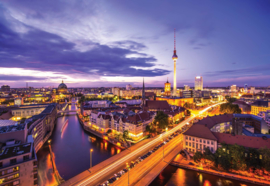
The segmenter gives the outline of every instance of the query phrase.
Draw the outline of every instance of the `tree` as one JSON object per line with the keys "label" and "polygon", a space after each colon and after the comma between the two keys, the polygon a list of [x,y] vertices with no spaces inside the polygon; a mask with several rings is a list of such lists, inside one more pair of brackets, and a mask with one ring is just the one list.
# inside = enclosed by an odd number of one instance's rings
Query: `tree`
{"label": "tree", "polygon": [[86,96],[81,96],[78,102],[81,104],[82,103],[86,100],[85,97]]}
{"label": "tree", "polygon": [[155,119],[154,122],[157,123],[158,123],[158,127],[161,129],[166,129],[164,128],[168,127],[169,121],[168,122],[169,116],[162,111],[158,111],[156,117],[155,115]]}
{"label": "tree", "polygon": [[129,135],[129,131],[127,130],[126,129],[123,133],[123,137],[125,141],[127,139]]}
{"label": "tree", "polygon": [[194,154],[193,158],[194,162],[199,163],[203,157],[203,154],[199,151],[198,151]]}
{"label": "tree", "polygon": [[109,129],[107,130],[107,134],[109,134],[113,132],[111,131],[113,130]]}
{"label": "tree", "polygon": [[245,152],[245,148],[242,146],[236,144],[234,145],[228,145],[227,153],[229,153],[231,158],[231,168],[235,170],[245,170],[246,168],[245,158],[244,156]]}
{"label": "tree", "polygon": [[218,167],[220,166],[222,168],[226,171],[229,171],[231,167],[230,164],[231,166],[230,161],[230,157],[228,153],[227,154],[226,149],[223,145],[221,148],[218,148],[215,154],[215,166]]}
{"label": "tree", "polygon": [[227,103],[232,103],[236,101],[238,99],[234,98],[233,98],[227,95],[226,97],[225,95],[225,99],[229,102]]}
{"label": "tree", "polygon": [[261,166],[261,162],[259,158],[259,154],[260,155],[258,150],[253,148],[249,148],[247,152],[247,156],[248,155],[246,160],[247,168],[260,168]]}
{"label": "tree", "polygon": [[238,113],[242,114],[240,113],[242,112],[238,105],[229,103],[223,103],[225,104],[221,104],[220,107],[220,111],[221,113],[225,113],[230,114]]}
{"label": "tree", "polygon": [[260,148],[259,151],[260,156],[259,159],[262,158],[261,161],[262,166],[266,171],[270,171],[270,149],[265,147],[264,148]]}
{"label": "tree", "polygon": [[192,115],[191,114],[190,110],[186,110],[186,115],[188,116]]}

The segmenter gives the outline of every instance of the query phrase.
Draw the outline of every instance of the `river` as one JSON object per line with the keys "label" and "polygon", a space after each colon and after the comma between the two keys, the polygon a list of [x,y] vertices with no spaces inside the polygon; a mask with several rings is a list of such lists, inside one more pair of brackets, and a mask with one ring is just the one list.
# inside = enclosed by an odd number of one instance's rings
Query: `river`
{"label": "river", "polygon": [[[65,116],[57,119],[57,124],[55,128],[51,137],[51,146],[55,157],[55,161],[58,171],[62,178],[66,180],[84,171],[90,167],[90,149],[93,149],[92,155],[92,162],[93,166],[103,161],[116,154],[121,152],[121,149],[101,139],[91,140],[89,136],[95,137],[89,133],[84,131],[79,123],[77,116]],[[51,163],[50,159],[50,155],[49,150],[47,142],[37,153],[38,161],[38,177],[40,186],[49,185],[58,185],[54,177]],[[68,123],[61,133],[61,129],[67,119],[68,119]],[[75,107],[70,105],[68,109],[74,108]]]}

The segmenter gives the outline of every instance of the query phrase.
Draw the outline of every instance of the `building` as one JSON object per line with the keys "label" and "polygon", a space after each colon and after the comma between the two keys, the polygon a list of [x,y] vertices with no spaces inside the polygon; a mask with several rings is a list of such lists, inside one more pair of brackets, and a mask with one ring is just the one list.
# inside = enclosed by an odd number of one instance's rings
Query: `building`
{"label": "building", "polygon": [[33,145],[33,141],[32,136],[28,136],[27,130],[27,126],[24,122],[19,124],[11,120],[2,120],[0,127],[0,144],[1,144],[0,148],[1,153],[0,154],[0,185],[15,185],[30,186],[38,184],[37,177],[37,158],[35,150]]}
{"label": "building", "polygon": [[15,98],[14,101],[14,105],[21,106],[19,105],[23,105],[23,98]]}
{"label": "building", "polygon": [[184,104],[186,103],[193,104],[194,102],[194,100],[191,96],[191,98],[182,98],[178,97],[180,98],[163,97],[156,97],[156,100],[159,101],[167,101],[169,105],[174,105],[180,107],[184,107]]}
{"label": "building", "polygon": [[244,87],[244,92],[247,93],[248,91],[248,84],[245,84]]}
{"label": "building", "polygon": [[[264,133],[264,130],[266,126],[264,120],[256,116],[247,114],[225,114],[211,117],[207,117],[190,127],[187,131],[183,133],[184,148],[188,151],[192,153],[199,151],[203,152],[207,147],[214,153],[220,145],[220,143],[235,144],[241,145],[245,147],[255,148],[266,147],[270,148],[269,140],[270,136]],[[252,133],[246,129],[246,126],[251,126],[255,129],[253,130],[263,132],[260,134]]]}
{"label": "building", "polygon": [[196,75],[195,80],[194,90],[203,90],[203,80],[202,76],[197,76]]}
{"label": "building", "polygon": [[156,96],[161,96],[161,89],[145,89],[145,93],[149,92],[153,92]]}
{"label": "building", "polygon": [[124,131],[127,130],[129,131],[129,136],[135,141],[140,139],[143,137],[146,130],[146,126],[153,122],[155,114],[153,112],[145,111],[141,111],[137,113],[136,113],[131,110],[128,109],[121,112],[110,112],[96,111],[92,111],[91,116],[90,122],[92,127],[101,132],[105,132],[110,129],[115,133],[119,133],[123,134]]}
{"label": "building", "polygon": [[233,92],[237,92],[237,86],[236,85],[232,85],[230,88],[230,91]]}
{"label": "building", "polygon": [[255,94],[255,87],[250,87],[250,92],[251,94]]}
{"label": "building", "polygon": [[213,134],[206,126],[197,124],[193,124],[186,132],[183,133],[183,148],[187,150],[188,152],[193,153],[199,151],[203,152],[207,147],[214,153],[216,151],[217,147],[217,139]]}
{"label": "building", "polygon": [[129,84],[127,85],[126,86],[126,90],[131,90],[132,88],[133,87]]}
{"label": "building", "polygon": [[174,81],[173,92],[173,96],[176,96],[177,87],[176,76],[176,62],[178,58],[178,57],[176,53],[176,42],[175,29],[174,32],[174,52],[172,58],[172,59],[174,63]]}
{"label": "building", "polygon": [[38,175],[37,158],[34,147],[33,148],[33,143],[28,142],[26,143],[22,143],[18,141],[12,140],[10,140],[5,143],[6,145],[5,146],[1,148],[0,161],[0,185],[7,186],[19,185],[22,186],[31,186],[38,185]]}
{"label": "building", "polygon": [[136,97],[142,96],[142,90],[140,89],[135,89],[133,90],[120,90],[120,97],[128,99],[131,99],[133,97],[138,96]]}
{"label": "building", "polygon": [[184,85],[184,91],[189,91],[190,90],[190,86],[186,85]]}
{"label": "building", "polygon": [[258,114],[257,116],[263,118],[268,126],[270,127],[270,110],[266,110],[268,111],[263,111]]}
{"label": "building", "polygon": [[164,85],[164,92],[165,96],[170,96],[171,94],[171,83],[168,82],[168,78],[167,81]]}
{"label": "building", "polygon": [[64,84],[63,79],[61,84],[59,84],[57,91],[60,93],[67,93],[68,91],[66,84]]}
{"label": "building", "polygon": [[112,93],[117,96],[119,97],[120,95],[120,88],[116,87],[113,87],[112,89]]}
{"label": "building", "polygon": [[56,123],[57,113],[57,104],[53,103],[51,104],[49,104],[40,114],[36,115],[35,115],[25,121],[26,126],[27,124],[28,131],[28,135],[30,135],[33,137],[34,147],[36,152],[40,151],[39,150],[47,140],[48,140],[52,133]]}
{"label": "building", "polygon": [[10,86],[8,85],[2,85],[1,87],[1,91],[6,92],[6,91],[9,92],[10,90]]}
{"label": "building", "polygon": [[105,100],[94,100],[92,101],[86,101],[86,105],[85,106],[92,108],[98,108],[111,107],[109,106],[113,103],[111,101]]}
{"label": "building", "polygon": [[256,115],[257,115],[261,112],[263,112],[269,110],[270,110],[270,102],[268,101],[264,101],[259,100],[255,101],[252,105],[251,103],[251,114]]}
{"label": "building", "polygon": [[171,111],[172,109],[171,107],[166,100],[155,100],[157,101],[146,100],[145,104],[145,108],[144,108],[145,110],[154,111],[163,111],[163,112],[167,111]]}
{"label": "building", "polygon": [[194,96],[193,92],[194,93],[192,90],[186,90],[188,91],[184,91],[180,92],[180,97],[187,98],[193,98]]}
{"label": "building", "polygon": [[12,111],[13,118],[11,119],[16,118],[14,119],[28,118],[32,116],[40,114],[48,105],[44,104],[39,104],[41,105],[36,104],[38,105],[27,105],[20,107],[12,109],[11,113]]}

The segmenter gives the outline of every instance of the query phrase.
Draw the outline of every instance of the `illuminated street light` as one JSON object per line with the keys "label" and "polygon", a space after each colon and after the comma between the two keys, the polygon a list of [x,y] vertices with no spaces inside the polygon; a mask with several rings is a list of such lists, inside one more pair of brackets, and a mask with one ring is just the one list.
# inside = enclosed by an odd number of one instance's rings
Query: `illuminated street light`
{"label": "illuminated street light", "polygon": [[92,155],[93,149],[90,149],[90,168],[92,168]]}

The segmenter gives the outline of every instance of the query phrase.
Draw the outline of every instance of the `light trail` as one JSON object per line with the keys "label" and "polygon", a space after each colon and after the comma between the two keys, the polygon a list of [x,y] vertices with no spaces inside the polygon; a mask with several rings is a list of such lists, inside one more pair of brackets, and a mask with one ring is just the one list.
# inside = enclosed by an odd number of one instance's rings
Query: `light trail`
{"label": "light trail", "polygon": [[[120,164],[125,164],[127,160],[134,156],[138,156],[141,151],[145,150],[151,146],[155,144],[161,143],[160,142],[160,137],[158,136],[154,139],[146,144],[140,147],[124,157],[113,163],[109,165],[105,168],[94,174],[85,180],[81,181],[82,182],[77,184],[80,186],[83,186],[89,184],[93,181],[97,179],[115,168],[117,166],[122,165]],[[183,127],[183,125],[184,125],[189,122],[197,116],[195,115],[183,121],[172,129],[166,132],[162,133],[162,136],[165,138],[172,134],[179,129]],[[201,114],[209,109],[225,102],[222,102],[208,107],[199,112]]]}

